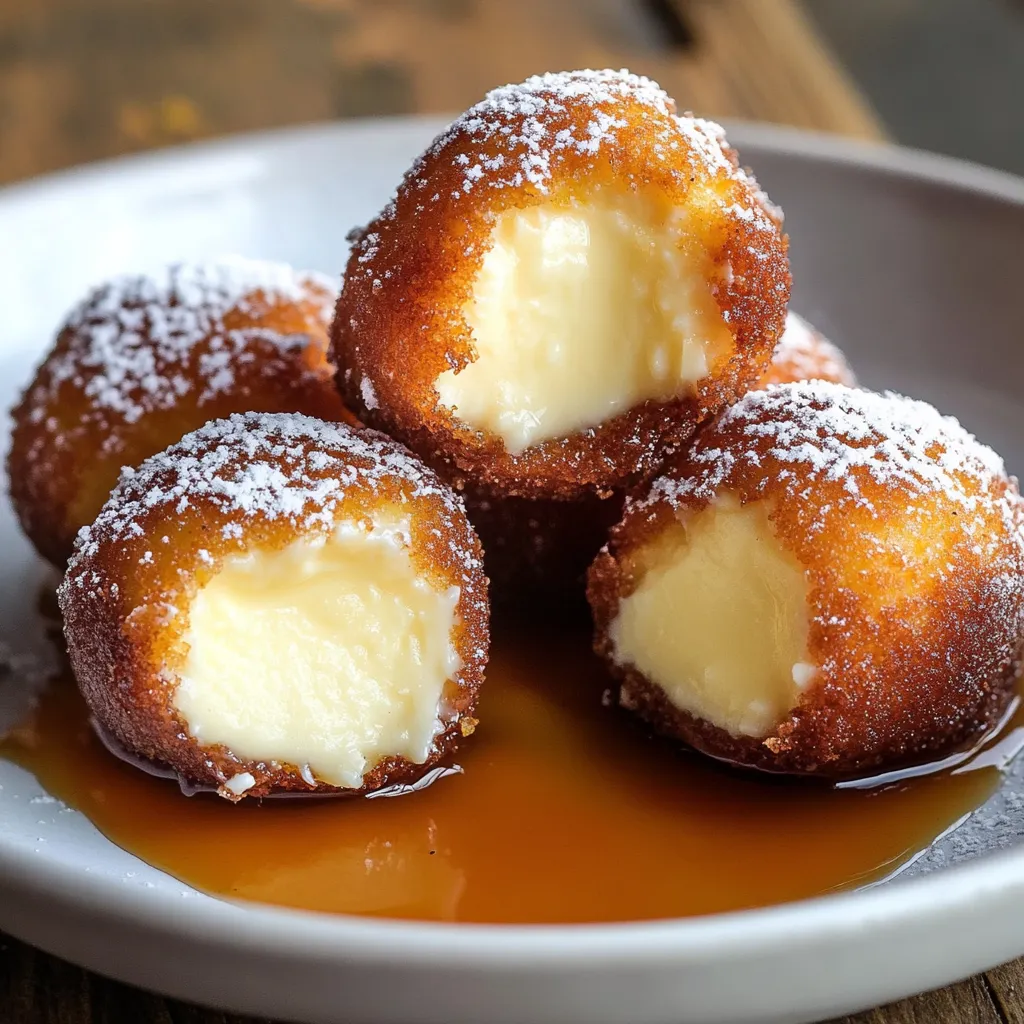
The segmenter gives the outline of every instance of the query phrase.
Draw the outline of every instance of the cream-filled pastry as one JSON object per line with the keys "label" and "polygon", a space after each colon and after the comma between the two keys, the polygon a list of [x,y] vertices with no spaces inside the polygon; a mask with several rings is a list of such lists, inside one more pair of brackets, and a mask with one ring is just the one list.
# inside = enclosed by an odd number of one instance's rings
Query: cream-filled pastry
{"label": "cream-filled pastry", "polygon": [[738,162],[717,125],[677,113],[673,101],[652,82],[624,72],[582,71],[547,75],[495,90],[446,129],[407,173],[392,202],[355,239],[331,336],[343,395],[360,417],[404,441],[453,482],[469,481],[499,495],[562,500],[621,489],[649,472],[702,421],[757,383],[781,334],[789,288],[787,245],[778,213]]}
{"label": "cream-filled pastry", "polygon": [[230,799],[288,791],[361,793],[420,780],[475,728],[474,707],[488,651],[488,604],[479,543],[455,495],[404,448],[382,435],[293,414],[246,414],[212,422],[126,474],[92,526],[83,530],[59,593],[72,667],[96,721],[128,753],[172,770],[193,786],[213,787]]}
{"label": "cream-filled pastry", "polygon": [[597,625],[596,647],[620,682],[619,702],[651,722],[655,728],[718,758],[767,771],[844,777],[941,757],[972,741],[999,720],[1014,692],[1024,636],[1024,513],[1020,495],[997,455],[925,403],[818,382],[779,385],[747,395],[701,432],[694,445],[633,499],[590,570],[588,592]]}
{"label": "cream-filled pastry", "polygon": [[499,214],[464,314],[477,352],[465,367],[444,371],[435,382],[441,405],[474,430],[499,436],[509,454],[517,456],[533,445],[590,429],[650,399],[670,400],[703,378],[733,350],[732,337],[713,296],[702,252],[688,251],[689,213],[667,199],[623,192],[610,200],[599,194],[588,202],[546,203]]}
{"label": "cream-filled pastry", "polygon": [[336,293],[329,279],[275,263],[234,257],[203,264],[175,263],[159,274],[118,277],[94,289],[69,315],[13,414],[14,427],[8,463],[12,500],[23,528],[41,554],[63,568],[79,529],[93,520],[109,495],[123,466],[135,466],[210,420],[238,412],[297,412],[330,420],[354,422],[333,387],[334,367],[327,361],[328,329]]}
{"label": "cream-filled pastry", "polygon": [[807,583],[800,564],[775,539],[764,503],[741,504],[725,493],[711,505],[691,517],[686,526],[671,527],[637,553],[644,566],[636,590],[624,598],[608,632],[617,659],[659,682],[674,705],[734,734],[759,737],[774,727],[798,701],[807,669],[804,661],[808,640]]}

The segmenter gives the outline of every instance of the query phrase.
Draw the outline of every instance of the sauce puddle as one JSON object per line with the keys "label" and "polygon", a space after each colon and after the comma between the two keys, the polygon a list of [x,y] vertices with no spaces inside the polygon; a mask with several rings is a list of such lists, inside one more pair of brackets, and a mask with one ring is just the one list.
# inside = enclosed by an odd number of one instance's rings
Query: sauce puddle
{"label": "sauce puddle", "polygon": [[648,736],[624,714],[600,703],[609,680],[589,650],[589,632],[526,634],[499,630],[478,713],[481,725],[459,755],[466,774],[443,779],[424,791],[398,798],[229,804],[211,795],[184,798],[174,782],[152,778],[123,764],[104,749],[89,727],[86,709],[70,678],[53,682],[29,720],[0,741],[0,755],[32,771],[49,793],[86,815],[112,842],[183,881],[213,895],[318,911],[426,920],[499,923],[589,923],[688,916],[769,905],[879,881],[911,858],[997,790],[1010,739],[1019,745],[1024,718],[1019,709],[980,750],[931,774],[886,776],[877,787],[845,788],[738,774]]}

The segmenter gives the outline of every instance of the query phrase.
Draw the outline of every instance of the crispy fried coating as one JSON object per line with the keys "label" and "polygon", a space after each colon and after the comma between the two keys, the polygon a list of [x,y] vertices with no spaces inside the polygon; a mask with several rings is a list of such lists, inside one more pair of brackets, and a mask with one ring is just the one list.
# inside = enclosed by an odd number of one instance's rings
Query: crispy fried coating
{"label": "crispy fried coating", "polygon": [[[495,90],[442,133],[407,173],[390,205],[355,238],[332,331],[333,354],[344,399],[363,421],[400,439],[455,483],[468,479],[498,494],[563,499],[625,487],[655,468],[667,451],[689,438],[697,424],[743,394],[763,374],[782,329],[790,282],[786,241],[779,214],[738,162],[717,125],[677,113],[673,102],[656,84],[621,71],[549,74]],[[477,360],[481,350],[466,315],[498,222],[511,210],[526,214],[541,208],[579,209],[624,197],[657,204],[663,221],[683,217],[687,228],[675,243],[693,260],[728,342],[701,377],[675,384],[671,394],[641,401],[574,430],[513,452],[496,432],[470,427],[438,394],[438,377],[452,370],[457,377]]]}
{"label": "crispy fried coating", "polygon": [[482,542],[486,571],[491,583],[492,603],[525,618],[564,612],[572,616],[582,603],[586,570],[607,538],[610,527],[621,517],[624,498],[620,491],[605,498],[588,494],[574,500],[538,499],[493,496],[487,489],[467,485],[463,493],[467,513]]}
{"label": "crispy fried coating", "polygon": [[758,383],[760,389],[770,385],[810,380],[824,380],[853,387],[857,385],[856,377],[843,352],[795,312],[788,311],[785,329],[780,339],[769,367]]}
{"label": "crispy fried coating", "polygon": [[334,289],[324,277],[278,264],[231,258],[207,265],[177,264],[159,275],[120,277],[96,288],[70,315],[13,414],[14,426],[8,466],[13,504],[23,528],[41,555],[62,568],[70,553],[77,530],[92,520],[112,490],[122,466],[135,466],[211,419],[246,411],[299,412],[330,420],[355,422],[338,398],[326,352]]}
{"label": "crispy fried coating", "polygon": [[[628,507],[589,572],[589,597],[596,620],[596,648],[621,683],[621,701],[659,730],[717,758],[766,771],[843,777],[934,759],[961,748],[994,725],[1014,694],[1024,631],[1024,515],[1016,481],[1008,478],[999,457],[925,403],[817,382],[781,385],[750,393],[701,433],[695,444]],[[681,709],[660,686],[619,655],[612,637],[623,605],[642,585],[658,542],[674,530],[689,545],[700,518],[725,500],[765,511],[775,540],[806,581],[806,653],[792,680],[802,692],[780,719],[759,735],[740,735]],[[733,624],[733,644],[756,624]]]}
{"label": "crispy fried coating", "polygon": [[[246,779],[246,797],[283,792],[360,793],[419,780],[474,730],[472,716],[486,663],[489,640],[487,585],[479,542],[454,494],[401,445],[377,433],[289,414],[245,414],[208,424],[124,475],[93,525],[82,530],[59,593],[71,664],[84,697],[102,728],[132,754],[171,769],[192,785],[216,788],[231,800],[241,795],[230,780]],[[436,708],[433,739],[424,762],[391,755],[367,764],[361,787],[338,787],[311,776],[309,766],[238,754],[224,745],[196,740],[182,711],[179,692],[190,655],[191,617],[199,597],[228,565],[293,548],[297,540],[330,541],[339,531],[377,530],[375,517],[397,509],[405,519],[402,545],[422,583],[453,600],[448,641],[455,656]],[[279,657],[292,660],[295,653],[283,650]]]}

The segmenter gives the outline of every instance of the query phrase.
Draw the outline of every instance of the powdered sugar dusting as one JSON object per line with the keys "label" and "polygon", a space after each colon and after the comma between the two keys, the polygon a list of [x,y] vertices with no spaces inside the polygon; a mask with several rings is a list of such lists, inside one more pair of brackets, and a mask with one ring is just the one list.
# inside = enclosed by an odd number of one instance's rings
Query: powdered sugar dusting
{"label": "powdered sugar dusting", "polygon": [[[968,433],[954,418],[942,415],[929,404],[891,393],[878,394],[821,381],[769,386],[766,390],[750,392],[724,413],[694,447],[688,458],[695,470],[678,480],[668,475],[657,480],[642,504],[688,496],[711,500],[733,472],[743,463],[762,470],[766,486],[777,481],[804,488],[818,481],[841,483],[844,503],[871,510],[871,500],[865,489],[868,482],[903,491],[909,503],[918,495],[941,494],[970,514],[983,502],[990,501],[992,483],[1005,477],[1005,468],[999,456]],[[999,497],[1008,531],[1019,534],[1019,498],[1013,490]],[[740,442],[719,448],[714,439],[724,433],[734,441],[739,431]],[[781,469],[763,469],[766,455]]]}
{"label": "powdered sugar dusting", "polygon": [[[503,86],[488,93],[482,101],[464,113],[434,142],[433,151],[440,152],[455,137],[468,134],[480,148],[475,160],[461,153],[455,161],[464,168],[463,193],[469,193],[479,181],[498,187],[521,187],[528,182],[545,193],[550,178],[552,157],[564,150],[574,149],[579,153],[595,154],[603,144],[615,141],[617,131],[627,124],[614,114],[614,107],[625,99],[643,104],[667,119],[673,114],[673,105],[667,95],[651,80],[625,72],[591,70],[535,76],[520,84]],[[553,129],[549,122],[553,115],[564,113],[570,105],[581,103],[592,109],[591,117],[582,128],[568,127]]]}
{"label": "powdered sugar dusting", "polygon": [[[476,151],[472,157],[462,152],[454,158],[463,171],[462,194],[468,194],[479,185],[498,188],[532,186],[543,193],[548,191],[553,162],[565,151],[594,155],[605,145],[613,145],[628,122],[616,113],[623,102],[640,103],[662,119],[660,139],[656,145],[677,150],[684,141],[712,171],[735,172],[721,145],[724,134],[719,126],[688,116],[676,117],[673,102],[655,81],[627,72],[607,69],[544,74],[492,90],[485,98],[458,118],[438,138],[428,152],[440,153],[455,139],[469,136]],[[574,117],[568,127],[560,116],[582,105],[588,112],[585,118]]]}
{"label": "powdered sugar dusting", "polygon": [[[255,358],[243,349],[257,336],[286,351],[304,348],[310,341],[305,335],[284,335],[256,328],[226,330],[224,320],[231,312],[254,318],[282,303],[311,304],[326,331],[332,312],[336,288],[326,277],[310,272],[297,272],[287,265],[233,257],[206,264],[175,264],[157,276],[120,276],[98,287],[69,315],[62,332],[69,342],[58,349],[35,384],[28,400],[38,421],[66,383],[73,382],[90,401],[93,416],[107,421],[136,422],[151,410],[172,408],[182,397],[199,387],[199,405],[231,389],[235,380],[234,368]],[[204,345],[196,371],[190,372],[190,362],[198,345]],[[111,434],[110,444],[116,446],[120,438]]]}
{"label": "powdered sugar dusting", "polygon": [[367,409],[371,410],[378,407],[378,402],[375,390],[372,382],[369,378],[364,376],[361,380],[360,385],[360,389],[364,404]]}
{"label": "powdered sugar dusting", "polygon": [[267,414],[247,413],[212,422],[184,437],[178,444],[146,460],[137,470],[125,469],[118,486],[93,525],[81,529],[68,571],[68,586],[94,586],[81,570],[82,563],[96,555],[101,544],[121,542],[141,535],[140,521],[155,509],[176,519],[197,500],[213,504],[228,519],[224,535],[244,540],[246,521],[258,517],[271,520],[287,519],[303,530],[325,530],[334,527],[337,509],[353,485],[378,489],[388,480],[401,479],[411,497],[438,495],[453,514],[461,508],[460,500],[403,447],[380,434],[328,423],[298,414]]}
{"label": "powdered sugar dusting", "polygon": [[[655,82],[624,70],[605,69],[550,73],[529,78],[525,82],[496,88],[449,125],[409,170],[401,187],[419,190],[417,205],[460,200],[483,189],[531,188],[544,195],[549,191],[555,167],[570,153],[592,157],[619,141],[620,132],[628,127],[624,104],[650,111],[645,126],[650,135],[649,159],[679,168],[688,178],[722,175],[745,182],[764,209],[749,207],[749,215],[766,219],[767,200],[746,173],[736,165],[720,125],[687,115],[676,115],[674,102]],[[427,163],[443,158],[449,148],[457,150],[450,159],[461,175],[460,187],[448,194],[433,190],[424,168]],[[381,238],[375,231],[355,237],[356,266],[374,263]],[[397,208],[394,198],[381,214],[383,222],[396,218]]]}
{"label": "powdered sugar dusting", "polygon": [[854,377],[842,352],[818,332],[806,320],[790,310],[786,316],[785,328],[776,348],[774,360],[785,365],[795,378],[806,380],[821,378],[840,381],[851,386],[854,384]]}

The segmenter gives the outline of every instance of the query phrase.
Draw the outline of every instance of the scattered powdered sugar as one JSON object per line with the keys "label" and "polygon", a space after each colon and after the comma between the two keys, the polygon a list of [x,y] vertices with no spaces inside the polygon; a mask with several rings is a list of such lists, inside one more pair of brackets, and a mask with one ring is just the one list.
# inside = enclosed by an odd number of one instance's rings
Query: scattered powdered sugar
{"label": "scattered powdered sugar", "polygon": [[[422,190],[418,205],[461,199],[482,188],[501,189],[531,186],[541,193],[548,193],[554,166],[570,152],[592,156],[617,143],[621,131],[629,126],[623,104],[639,105],[649,111],[650,161],[684,165],[686,175],[724,175],[750,184],[757,201],[743,215],[766,219],[767,200],[744,170],[736,166],[726,146],[724,130],[716,123],[686,115],[676,115],[671,99],[655,82],[624,70],[604,69],[550,73],[529,78],[524,82],[495,89],[450,124],[411,168],[399,189]],[[461,175],[460,188],[442,196],[424,169],[428,162],[442,158],[449,146],[460,150],[451,159]],[[381,238],[374,231],[353,236],[357,265],[375,262]],[[394,198],[380,215],[385,222],[398,216]]]}
{"label": "scattered powdered sugar", "polygon": [[811,380],[821,376],[831,379],[839,379],[852,386],[854,382],[853,375],[842,352],[818,332],[806,320],[790,310],[786,316],[785,328],[775,351],[775,360],[784,362],[797,378]]}
{"label": "scattered powdered sugar", "polygon": [[[845,681],[863,679],[890,686],[874,646],[860,644],[865,621],[873,631],[892,610],[895,618],[884,627],[907,628],[921,645],[915,659],[948,658],[953,648],[932,647],[927,627],[899,620],[898,604],[877,613],[864,603],[855,579],[864,578],[871,592],[878,586],[861,560],[879,558],[880,580],[902,565],[912,583],[925,573],[937,589],[914,594],[926,600],[937,621],[955,614],[947,608],[962,600],[983,604],[982,620],[959,624],[972,631],[987,627],[991,672],[1000,674],[1016,660],[1023,626],[1022,574],[1024,570],[1024,503],[998,455],[929,404],[891,393],[878,394],[823,381],[776,384],[748,394],[703,430],[682,462],[655,481],[647,495],[627,504],[627,514],[645,515],[659,505],[678,510],[739,490],[744,500],[776,502],[786,530],[799,530],[805,553],[816,550],[817,572],[834,574],[812,601],[813,620],[829,638],[816,664],[826,678]],[[987,686],[995,675],[960,680],[965,685]],[[907,650],[893,649],[901,658],[917,648],[915,638]],[[797,687],[806,682],[802,668],[793,675]],[[852,535],[835,527],[849,522],[857,533]],[[852,546],[852,564],[846,564],[846,545]]]}
{"label": "scattered powdered sugar", "polygon": [[[461,152],[454,160],[463,171],[462,194],[468,194],[479,182],[495,187],[522,187],[527,182],[546,192],[553,155],[569,148],[581,153],[596,153],[603,143],[614,140],[616,131],[627,123],[601,108],[601,104],[613,106],[627,98],[643,103],[664,116],[669,116],[668,98],[653,82],[633,75],[591,71],[535,76],[520,84],[503,86],[488,93],[484,99],[457,118],[430,148],[440,154],[452,141],[467,135],[478,149],[473,158]],[[552,116],[566,111],[568,104],[582,101],[593,108],[592,118],[580,131],[567,127],[555,130],[551,122]]]}
{"label": "scattered powdered sugar", "polygon": [[[571,149],[581,154],[596,154],[602,145],[615,142],[617,132],[628,123],[613,112],[622,101],[638,102],[667,119],[673,117],[670,99],[654,81],[625,72],[588,70],[533,76],[520,84],[502,86],[489,92],[484,99],[456,119],[431,147],[436,154],[459,136],[469,136],[480,149],[474,159],[460,152],[455,163],[464,169],[462,192],[468,194],[478,181],[497,187],[518,187],[529,183],[546,192],[554,154]],[[552,117],[581,102],[591,108],[590,118],[584,126],[553,128]]]}
{"label": "scattered powdered sugar", "polygon": [[364,405],[367,410],[372,410],[378,408],[378,402],[375,390],[372,382],[368,377],[363,376],[360,383],[360,389],[361,395]]}
{"label": "scattered powdered sugar", "polygon": [[[607,69],[544,74],[490,91],[485,98],[456,119],[434,142],[427,154],[439,154],[455,140],[469,137],[476,151],[472,157],[460,152],[454,160],[463,172],[461,194],[469,194],[478,184],[499,188],[519,188],[528,183],[542,192],[547,192],[553,163],[564,150],[593,155],[606,145],[615,145],[619,131],[629,123],[618,114],[624,102],[642,105],[661,117],[661,128],[656,145],[661,147],[661,156],[684,143],[711,171],[736,172],[722,147],[724,133],[718,125],[688,116],[675,116],[670,98],[654,81],[628,72]],[[574,117],[572,126],[555,127],[559,115],[582,104],[589,108],[588,119],[581,126]]]}
{"label": "scattered powdered sugar", "polygon": [[[256,318],[281,303],[311,303],[325,328],[332,314],[336,288],[328,278],[312,272],[298,272],[288,265],[230,256],[212,263],[178,263],[156,276],[121,276],[99,286],[69,314],[63,329],[70,342],[48,362],[29,395],[30,415],[39,423],[65,383],[72,381],[90,399],[91,417],[110,422],[134,423],[153,410],[171,408],[184,396],[199,387],[199,404],[229,391],[235,383],[235,367],[256,357],[244,350],[256,337],[272,342],[285,352],[308,345],[306,335],[285,335],[259,328],[227,330],[223,320],[232,312]],[[191,367],[194,351],[202,343],[203,349],[196,368]],[[113,433],[109,443],[116,448],[120,439]]]}
{"label": "scattered powdered sugar", "polygon": [[[711,499],[741,463],[761,470],[766,455],[776,463],[771,471],[765,469],[766,484],[773,482],[769,477],[804,488],[818,482],[841,482],[845,501],[870,510],[871,502],[862,485],[869,481],[904,491],[909,502],[915,495],[942,494],[970,513],[982,502],[991,502],[990,483],[1006,475],[1001,457],[966,431],[954,418],[943,415],[927,403],[891,393],[879,394],[822,381],[769,386],[766,390],[750,392],[721,416],[689,453],[695,472],[678,480],[666,475],[657,480],[642,505],[689,496]],[[1008,529],[1019,532],[1015,495],[1011,491],[1001,499]],[[719,447],[714,440],[723,433],[731,439],[728,447]]]}
{"label": "scattered powdered sugar", "polygon": [[305,529],[332,528],[338,505],[353,484],[378,489],[386,480],[402,479],[411,498],[437,494],[454,513],[460,500],[401,445],[375,432],[358,430],[301,415],[246,413],[208,423],[167,450],[146,460],[137,470],[125,469],[114,493],[93,525],[81,529],[66,578],[80,588],[97,584],[81,565],[96,554],[101,543],[119,542],[142,535],[141,520],[154,509],[171,519],[181,516],[197,498],[212,504],[228,518],[225,536],[244,537],[244,521],[256,517],[273,520],[284,517]]}
{"label": "scattered powdered sugar", "polygon": [[651,79],[631,73],[625,69],[582,69],[564,72],[550,72],[530,77],[521,83],[504,85],[489,91],[483,100],[467,111],[459,120],[499,113],[515,116],[540,116],[548,109],[564,110],[566,104],[577,99],[592,105],[614,104],[625,98],[640,102],[666,117],[674,112],[673,104],[665,91]]}

